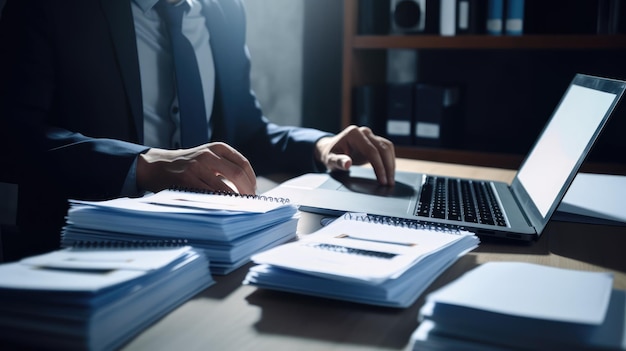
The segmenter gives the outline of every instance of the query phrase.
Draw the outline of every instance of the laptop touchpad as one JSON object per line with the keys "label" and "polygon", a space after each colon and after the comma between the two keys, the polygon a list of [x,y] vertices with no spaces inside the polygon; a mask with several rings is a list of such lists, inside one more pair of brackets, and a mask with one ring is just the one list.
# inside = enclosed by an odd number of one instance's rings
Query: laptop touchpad
{"label": "laptop touchpad", "polygon": [[[412,186],[402,182],[396,181],[395,185],[391,187],[380,185],[376,179],[365,177],[361,177],[352,175],[348,172],[331,172],[331,179],[326,183],[324,187],[333,183],[332,187],[340,191],[360,193],[385,197],[410,197],[415,194],[415,190]],[[337,184],[337,188],[333,187]]]}

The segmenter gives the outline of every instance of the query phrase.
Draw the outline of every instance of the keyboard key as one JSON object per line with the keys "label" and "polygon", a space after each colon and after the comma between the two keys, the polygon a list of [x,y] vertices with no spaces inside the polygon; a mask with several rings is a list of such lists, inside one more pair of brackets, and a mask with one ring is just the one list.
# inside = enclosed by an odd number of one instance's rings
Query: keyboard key
{"label": "keyboard key", "polygon": [[480,223],[503,226],[507,225],[494,193],[489,183],[481,181],[461,180],[427,176],[426,180],[421,190],[420,198],[416,212],[419,216],[442,219],[448,219],[456,221],[465,221],[473,223]]}

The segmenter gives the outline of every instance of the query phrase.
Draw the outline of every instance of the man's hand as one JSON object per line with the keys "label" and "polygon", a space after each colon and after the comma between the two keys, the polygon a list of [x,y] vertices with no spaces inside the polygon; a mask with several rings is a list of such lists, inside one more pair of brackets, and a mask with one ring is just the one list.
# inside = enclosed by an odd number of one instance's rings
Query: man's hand
{"label": "man's hand", "polygon": [[370,162],[374,170],[378,181],[383,185],[394,185],[395,167],[395,150],[393,144],[388,140],[373,133],[370,128],[366,127],[349,126],[340,133],[332,137],[326,137],[319,140],[316,145],[315,154],[316,159],[323,163],[330,170],[348,170],[352,164],[358,165]]}
{"label": "man's hand", "polygon": [[[217,191],[231,191],[235,190],[242,194],[255,194],[256,188],[256,176],[248,160],[235,149],[224,143],[209,143],[191,149],[167,150],[154,148],[143,154],[139,155],[137,163],[137,184],[140,189],[156,192],[172,186],[178,186]],[[236,189],[232,189],[227,182],[232,184]]]}

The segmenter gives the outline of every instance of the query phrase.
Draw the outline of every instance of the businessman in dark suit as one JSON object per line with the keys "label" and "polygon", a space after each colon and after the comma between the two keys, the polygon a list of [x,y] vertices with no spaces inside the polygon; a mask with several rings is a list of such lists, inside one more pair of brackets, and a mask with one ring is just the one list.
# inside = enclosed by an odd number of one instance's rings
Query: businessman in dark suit
{"label": "businessman in dark suit", "polygon": [[347,169],[353,164],[371,163],[381,184],[393,185],[395,158],[393,145],[367,128],[352,126],[335,135],[312,129],[281,126],[272,123],[264,117],[250,86],[250,64],[245,43],[245,16],[240,0],[199,0],[169,1],[168,6],[185,6],[182,31],[193,43],[202,81],[206,124],[201,127],[205,140],[190,146],[182,143],[181,131],[182,117],[177,105],[181,97],[175,87],[169,41],[155,0],[8,0],[0,24],[1,80],[0,102],[6,146],[19,155],[19,189],[18,222],[23,246],[13,252],[18,256],[57,248],[69,198],[98,199],[140,195],[146,191],[156,191],[174,185],[215,190],[234,190],[244,193],[255,193],[256,175],[274,171],[304,172]]}

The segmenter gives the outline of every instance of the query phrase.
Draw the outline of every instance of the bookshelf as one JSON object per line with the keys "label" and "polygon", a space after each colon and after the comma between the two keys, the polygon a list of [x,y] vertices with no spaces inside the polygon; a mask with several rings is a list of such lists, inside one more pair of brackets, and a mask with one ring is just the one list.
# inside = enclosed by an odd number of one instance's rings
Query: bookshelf
{"label": "bookshelf", "polygon": [[[450,51],[469,50],[473,52],[483,50],[528,50],[532,51],[549,50],[566,50],[579,52],[621,50],[626,48],[626,35],[540,35],[504,36],[472,35],[447,36],[429,35],[357,35],[357,25],[359,0],[344,0],[344,24],[342,57],[341,126],[345,127],[353,123],[352,116],[352,95],[354,86],[367,84],[384,83],[386,79],[387,49],[409,49],[435,51]],[[522,160],[522,155],[491,152],[476,152],[465,150],[438,149],[415,146],[396,146],[397,156],[407,158],[463,163],[484,166],[492,166],[508,168],[516,168]],[[598,166],[603,170],[606,166]],[[620,167],[622,173],[625,167]]]}

